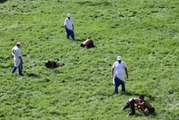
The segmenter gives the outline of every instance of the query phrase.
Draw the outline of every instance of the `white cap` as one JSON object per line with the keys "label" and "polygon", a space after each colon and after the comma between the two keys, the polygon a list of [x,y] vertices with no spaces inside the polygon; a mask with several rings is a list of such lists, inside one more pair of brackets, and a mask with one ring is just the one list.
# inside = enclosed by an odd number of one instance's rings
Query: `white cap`
{"label": "white cap", "polygon": [[69,13],[68,12],[67,17],[71,17],[71,14]]}
{"label": "white cap", "polygon": [[21,43],[19,42],[17,42],[16,45],[21,45]]}
{"label": "white cap", "polygon": [[117,56],[117,60],[122,60],[122,57],[121,56]]}

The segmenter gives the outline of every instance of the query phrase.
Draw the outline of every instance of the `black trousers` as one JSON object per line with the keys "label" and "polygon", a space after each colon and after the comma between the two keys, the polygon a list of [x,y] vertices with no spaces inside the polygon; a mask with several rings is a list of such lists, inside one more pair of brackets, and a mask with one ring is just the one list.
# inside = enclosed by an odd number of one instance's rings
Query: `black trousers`
{"label": "black trousers", "polygon": [[123,109],[125,109],[130,108],[131,110],[130,114],[131,113],[134,114],[135,112],[135,107],[134,103],[135,105],[135,100],[133,99],[127,103],[124,107]]}

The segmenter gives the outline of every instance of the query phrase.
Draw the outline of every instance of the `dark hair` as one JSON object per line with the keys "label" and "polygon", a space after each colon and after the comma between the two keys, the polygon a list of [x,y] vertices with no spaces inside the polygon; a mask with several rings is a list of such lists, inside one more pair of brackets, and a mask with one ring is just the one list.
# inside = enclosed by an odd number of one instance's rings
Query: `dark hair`
{"label": "dark hair", "polygon": [[144,95],[140,95],[139,97],[140,99],[143,98],[144,100]]}
{"label": "dark hair", "polygon": [[81,47],[85,47],[85,46],[82,42],[80,45]]}

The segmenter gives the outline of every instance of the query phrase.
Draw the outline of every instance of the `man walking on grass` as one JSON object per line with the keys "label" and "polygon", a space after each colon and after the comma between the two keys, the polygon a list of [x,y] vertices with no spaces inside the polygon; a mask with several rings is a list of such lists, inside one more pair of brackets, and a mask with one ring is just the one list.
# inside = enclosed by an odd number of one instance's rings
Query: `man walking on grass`
{"label": "man walking on grass", "polygon": [[12,70],[11,69],[11,73],[13,73],[17,70],[15,69],[18,69],[18,72],[19,76],[22,76],[22,70],[23,68],[22,63],[23,65],[22,55],[20,49],[21,44],[22,43],[18,42],[17,41],[16,46],[15,45],[12,49],[12,54],[14,58],[14,66]]}
{"label": "man walking on grass", "polygon": [[126,74],[127,79],[128,77],[128,72],[126,64],[123,60],[122,62],[122,58],[121,56],[117,56],[117,61],[115,62],[114,63],[112,67],[112,75],[114,87],[114,93],[117,94],[118,92],[118,88],[120,84],[122,86],[122,90],[123,92],[127,91],[125,89],[125,85],[124,70]]}
{"label": "man walking on grass", "polygon": [[73,40],[75,39],[74,36],[74,24],[70,14],[68,12],[67,17],[64,22],[64,26],[66,34],[67,39],[69,39],[70,35]]}

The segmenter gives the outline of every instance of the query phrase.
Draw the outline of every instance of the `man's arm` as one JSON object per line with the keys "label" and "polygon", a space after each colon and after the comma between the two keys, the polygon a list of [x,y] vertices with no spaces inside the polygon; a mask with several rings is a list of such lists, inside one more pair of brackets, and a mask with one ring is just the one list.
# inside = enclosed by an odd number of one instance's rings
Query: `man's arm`
{"label": "man's arm", "polygon": [[67,27],[68,26],[64,25],[65,34],[67,35]]}
{"label": "man's arm", "polygon": [[72,28],[74,31],[74,24],[72,24]]}
{"label": "man's arm", "polygon": [[23,63],[23,61],[21,56],[19,56],[19,58],[21,61],[21,66]]}
{"label": "man's arm", "polygon": [[144,102],[140,102],[142,103],[136,103],[137,107],[140,112],[143,112],[144,110]]}
{"label": "man's arm", "polygon": [[14,49],[12,49],[12,50],[12,54],[14,57],[15,53]]}
{"label": "man's arm", "polygon": [[67,28],[65,24],[64,27],[65,31]]}
{"label": "man's arm", "polygon": [[112,70],[112,78],[113,86],[115,84],[114,79],[114,68],[113,66],[111,72]]}
{"label": "man's arm", "polygon": [[111,72],[112,70],[112,79],[114,76],[114,69],[113,66]]}
{"label": "man's arm", "polygon": [[67,28],[66,24],[67,26],[66,18],[64,22],[64,26],[65,32]]}
{"label": "man's arm", "polygon": [[125,69],[126,76],[128,79],[128,70],[126,66]]}
{"label": "man's arm", "polygon": [[20,51],[20,50],[19,48],[16,52],[16,54],[20,60],[22,62],[20,64],[22,65],[23,64],[22,55]]}

